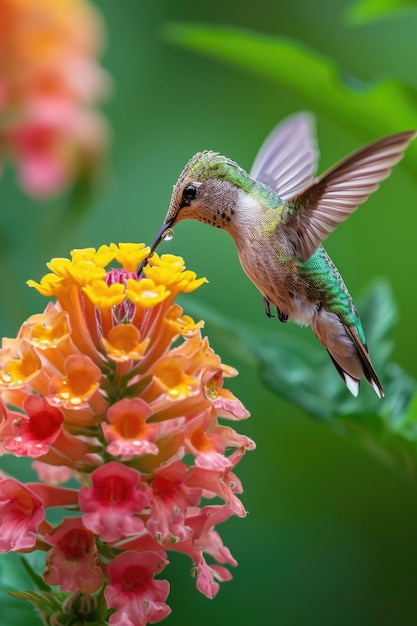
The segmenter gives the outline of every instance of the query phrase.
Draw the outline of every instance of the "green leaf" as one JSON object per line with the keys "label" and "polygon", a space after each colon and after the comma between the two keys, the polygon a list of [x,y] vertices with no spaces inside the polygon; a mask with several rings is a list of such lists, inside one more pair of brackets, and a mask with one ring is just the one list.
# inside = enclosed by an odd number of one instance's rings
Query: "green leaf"
{"label": "green leaf", "polygon": [[385,387],[386,397],[380,400],[368,384],[362,384],[359,396],[355,399],[346,389],[322,346],[318,342],[316,348],[312,347],[302,330],[297,338],[286,332],[285,326],[277,323],[267,331],[222,315],[210,309],[187,302],[187,309],[207,322],[210,328],[210,334],[219,336],[222,343],[256,368],[262,381],[275,393],[302,408],[312,416],[326,422],[337,432],[360,443],[386,462],[399,465],[408,473],[411,466],[417,470],[417,400],[413,400],[416,392],[416,382],[404,372],[400,366],[390,362],[393,344],[391,334],[397,315],[391,291],[385,282],[377,282],[360,304],[359,308],[367,336],[372,347],[372,357]]}
{"label": "green leaf", "polygon": [[45,583],[43,579],[34,569],[29,562],[25,558],[21,557],[21,562],[26,572],[38,590],[46,592],[51,590],[51,587]]}
{"label": "green leaf", "polygon": [[408,407],[408,410],[405,411],[397,422],[397,428],[398,430],[404,438],[414,442],[417,440],[417,393],[416,393]]}
{"label": "green leaf", "polygon": [[[401,130],[417,128],[417,95],[415,90],[392,80],[381,80],[367,85],[354,78],[341,74],[333,61],[296,41],[278,37],[272,37],[235,28],[175,23],[166,26],[164,32],[165,39],[175,44],[204,54],[273,80],[302,98],[315,110],[320,110],[341,125],[356,133],[366,141]],[[409,148],[404,162],[415,176],[417,172],[417,141]]]}
{"label": "green leaf", "polygon": [[415,0],[357,0],[348,7],[346,14],[348,21],[354,24],[360,24],[381,18],[391,17],[393,13],[398,13],[415,9],[417,5]]}
{"label": "green leaf", "polygon": [[30,590],[25,591],[17,592],[9,592],[11,596],[31,602],[39,611],[41,614],[44,613],[51,612],[59,610],[61,605],[57,598],[53,594],[48,592],[42,593]]}
{"label": "green leaf", "polygon": [[375,414],[356,414],[354,415],[338,417],[339,424],[344,428],[343,434],[352,441],[356,442],[384,464],[399,467],[406,475],[411,477],[415,476],[417,465],[417,450],[415,442],[408,441],[391,429],[389,424],[379,415]]}
{"label": "green leaf", "polygon": [[108,613],[106,602],[102,593],[87,595],[76,592],[71,593],[67,592],[48,592],[23,591],[21,592],[10,592],[11,596],[30,602],[36,609],[44,624],[50,625],[55,624],[87,626],[102,626],[108,623],[107,615]]}

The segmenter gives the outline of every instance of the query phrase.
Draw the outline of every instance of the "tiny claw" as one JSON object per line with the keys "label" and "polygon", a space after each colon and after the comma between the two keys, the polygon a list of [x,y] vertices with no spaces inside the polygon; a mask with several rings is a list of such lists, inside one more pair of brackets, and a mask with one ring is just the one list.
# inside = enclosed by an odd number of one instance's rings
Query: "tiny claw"
{"label": "tiny claw", "polygon": [[288,314],[281,311],[277,308],[276,308],[279,321],[283,323],[286,323],[288,320]]}
{"label": "tiny claw", "polygon": [[263,297],[263,301],[265,312],[268,318],[270,318],[274,317],[271,312],[269,300],[264,296]]}

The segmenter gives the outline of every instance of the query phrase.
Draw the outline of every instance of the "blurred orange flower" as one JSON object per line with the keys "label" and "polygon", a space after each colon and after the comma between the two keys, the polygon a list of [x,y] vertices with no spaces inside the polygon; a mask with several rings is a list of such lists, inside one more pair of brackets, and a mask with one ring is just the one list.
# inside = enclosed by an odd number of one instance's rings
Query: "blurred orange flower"
{"label": "blurred orange flower", "polygon": [[95,61],[102,48],[103,29],[99,14],[86,0],[0,0],[0,158],[9,157],[16,162],[22,187],[33,196],[47,196],[57,193],[82,174],[92,175],[105,145],[107,132],[103,118],[94,108],[94,103],[108,92],[108,77]]}

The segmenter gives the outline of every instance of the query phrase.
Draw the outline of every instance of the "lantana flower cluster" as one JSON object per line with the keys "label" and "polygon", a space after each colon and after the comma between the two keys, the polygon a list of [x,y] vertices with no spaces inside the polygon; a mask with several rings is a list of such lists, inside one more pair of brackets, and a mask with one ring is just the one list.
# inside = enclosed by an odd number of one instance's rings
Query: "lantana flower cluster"
{"label": "lantana flower cluster", "polygon": [[47,196],[59,192],[80,175],[93,175],[106,142],[107,131],[103,120],[93,105],[107,93],[109,81],[104,71],[97,65],[96,59],[100,52],[103,37],[101,20],[96,9],[85,0],[0,0],[0,164],[7,155],[16,163],[22,185],[29,194],[36,196]]}
{"label": "lantana flower cluster", "polygon": [[[224,379],[236,375],[236,370],[222,363],[201,333],[203,321],[196,322],[174,301],[179,294],[191,293],[206,281],[185,268],[182,257],[154,254],[140,279],[135,269],[150,252],[143,244],[113,244],[95,249],[73,250],[71,259],[55,258],[48,265],[50,272],[39,282],[27,282],[50,300],[43,313],[28,317],[14,339],[4,339],[0,355],[0,453],[32,458],[39,481],[25,484],[3,473],[0,480],[0,552],[44,550],[47,562],[42,577],[51,590],[35,597],[45,623],[67,624],[81,604],[93,623],[140,626],[162,620],[171,612],[166,602],[170,583],[158,576],[168,563],[167,551],[183,552],[189,556],[198,589],[211,599],[219,589],[219,582],[232,578],[227,565],[237,565],[215,527],[233,515],[246,516],[239,494],[243,491],[234,469],[246,451],[254,448],[253,441],[222,422],[247,418],[248,413],[239,400],[223,386]],[[57,526],[48,521],[49,507],[63,509],[63,519]]]}

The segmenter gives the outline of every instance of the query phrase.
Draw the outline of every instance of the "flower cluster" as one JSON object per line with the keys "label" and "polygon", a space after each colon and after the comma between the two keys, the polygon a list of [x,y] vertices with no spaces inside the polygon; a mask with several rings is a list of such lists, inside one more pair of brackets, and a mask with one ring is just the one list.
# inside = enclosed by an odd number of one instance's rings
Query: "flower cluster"
{"label": "flower cluster", "polygon": [[[3,474],[0,483],[0,551],[31,551],[38,549],[46,552],[45,582],[69,594],[63,606],[57,610],[54,623],[62,623],[60,613],[85,596],[90,611],[103,607],[102,623],[137,626],[162,620],[171,611],[165,602],[169,591],[169,582],[155,578],[167,565],[167,551],[175,549],[190,556],[198,590],[213,598],[221,582],[232,577],[225,565],[237,564],[216,530],[216,525],[234,515],[245,517],[245,510],[237,494],[243,491],[234,469],[246,451],[254,448],[254,442],[218,419],[241,420],[249,415],[238,399],[222,385],[225,377],[235,376],[236,370],[223,364],[200,333],[203,323],[188,317],[174,300],[179,293],[190,293],[206,281],[185,268],[181,257],[155,254],[140,280],[134,270],[150,251],[141,244],[112,245],[73,251],[70,259],[53,259],[40,283],[28,283],[50,299],[45,311],[24,321],[15,339],[4,339],[0,357],[0,452],[33,458],[39,482],[24,484]],[[54,527],[45,514],[50,507],[69,507],[74,511]],[[77,486],[61,487],[70,478]]]}
{"label": "flower cluster", "polygon": [[0,136],[1,158],[7,155],[16,161],[22,186],[32,195],[41,196],[54,194],[70,183],[76,176],[93,172],[106,140],[106,130],[103,120],[92,106],[107,90],[107,77],[94,61],[100,51],[102,35],[98,14],[86,0],[38,0],[31,2],[24,0],[0,0]]}

